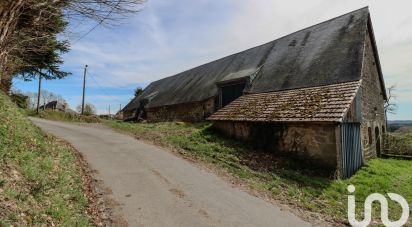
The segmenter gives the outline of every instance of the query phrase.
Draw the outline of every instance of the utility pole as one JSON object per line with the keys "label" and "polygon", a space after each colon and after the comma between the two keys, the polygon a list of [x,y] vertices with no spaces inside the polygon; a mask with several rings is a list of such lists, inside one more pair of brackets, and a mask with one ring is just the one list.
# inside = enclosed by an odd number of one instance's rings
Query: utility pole
{"label": "utility pole", "polygon": [[120,104],[120,107],[119,112],[121,112],[122,108],[122,104]]}
{"label": "utility pole", "polygon": [[81,115],[85,114],[84,113],[85,97],[85,91],[86,81],[86,77],[87,69],[88,65],[85,65],[84,71],[84,75],[83,88],[82,104]]}
{"label": "utility pole", "polygon": [[110,104],[109,106],[108,113],[110,119]]}
{"label": "utility pole", "polygon": [[37,106],[36,111],[38,115],[39,113],[40,97],[41,95],[41,83],[42,79],[41,75],[39,75],[39,79],[38,92],[37,102]]}

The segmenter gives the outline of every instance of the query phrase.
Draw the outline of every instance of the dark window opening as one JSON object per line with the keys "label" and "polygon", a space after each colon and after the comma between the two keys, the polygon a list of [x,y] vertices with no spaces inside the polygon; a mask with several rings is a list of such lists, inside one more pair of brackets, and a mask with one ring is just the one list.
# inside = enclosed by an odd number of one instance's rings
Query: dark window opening
{"label": "dark window opening", "polygon": [[377,155],[380,156],[381,151],[380,136],[379,128],[377,127],[375,127],[375,135],[376,149]]}
{"label": "dark window opening", "polygon": [[369,145],[373,144],[372,143],[372,131],[371,127],[368,127],[368,131]]}
{"label": "dark window opening", "polygon": [[245,87],[245,83],[237,83],[239,84],[234,84],[223,86],[221,88],[221,107],[223,107],[230,103],[239,97],[243,95],[243,92]]}

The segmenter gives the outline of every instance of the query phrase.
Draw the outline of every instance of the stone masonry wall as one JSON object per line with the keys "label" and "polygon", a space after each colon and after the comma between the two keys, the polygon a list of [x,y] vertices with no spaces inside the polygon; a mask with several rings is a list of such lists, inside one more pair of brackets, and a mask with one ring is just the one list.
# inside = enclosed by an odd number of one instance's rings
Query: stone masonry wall
{"label": "stone masonry wall", "polygon": [[377,156],[378,150],[383,148],[382,133],[386,131],[385,126],[384,99],[378,72],[378,71],[373,53],[372,44],[369,34],[366,41],[362,74],[361,95],[361,105],[362,117],[361,134],[364,161]]}
{"label": "stone masonry wall", "polygon": [[265,123],[239,122],[220,121],[213,122],[214,128],[231,137],[247,141],[261,149],[270,150],[294,158],[303,159],[318,166],[326,167],[333,170],[337,169],[337,147],[335,131],[337,125],[333,124],[301,123],[281,123],[277,124]]}
{"label": "stone masonry wall", "polygon": [[134,112],[132,111],[123,111],[123,119],[125,119],[130,118],[134,116]]}
{"label": "stone masonry wall", "polygon": [[152,108],[148,109],[147,120],[152,122],[167,121],[191,121],[189,122],[197,121],[201,121],[210,116],[215,110],[215,105],[214,98],[211,98],[202,102],[182,104],[177,105],[167,106]]}

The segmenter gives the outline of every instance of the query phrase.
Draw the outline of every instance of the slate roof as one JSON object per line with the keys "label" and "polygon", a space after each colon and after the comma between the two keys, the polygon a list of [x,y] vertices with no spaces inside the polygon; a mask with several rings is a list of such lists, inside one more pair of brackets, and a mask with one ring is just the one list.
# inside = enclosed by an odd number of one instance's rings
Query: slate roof
{"label": "slate roof", "polygon": [[345,114],[349,108],[355,97],[360,85],[360,81],[354,81],[337,84],[315,87],[290,90],[256,94],[251,94],[242,96],[213,114],[208,120],[219,121],[243,121],[266,122],[341,122]]}
{"label": "slate roof", "polygon": [[123,110],[128,111],[134,110],[139,106],[140,100],[151,94],[156,94],[148,104],[147,108],[194,102],[202,101],[218,95],[218,83],[230,78],[237,78],[244,77],[247,72],[255,73],[258,68],[258,72],[252,83],[245,92],[250,93],[260,93],[326,85],[353,81],[361,79],[361,73],[363,53],[366,34],[369,23],[369,8],[363,8],[338,17],[296,32],[273,41],[220,59],[163,79],[153,82],[145,88],[141,95],[130,102]]}

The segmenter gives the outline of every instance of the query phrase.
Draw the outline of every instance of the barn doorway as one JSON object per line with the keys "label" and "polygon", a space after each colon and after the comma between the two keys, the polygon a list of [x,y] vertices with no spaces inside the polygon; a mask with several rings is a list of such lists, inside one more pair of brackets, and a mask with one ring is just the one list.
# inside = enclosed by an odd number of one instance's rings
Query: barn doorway
{"label": "barn doorway", "polygon": [[233,101],[243,95],[243,92],[245,88],[246,83],[242,82],[242,83],[231,84],[225,85],[221,87],[221,96],[220,98],[221,104],[220,106],[221,108],[225,106]]}
{"label": "barn doorway", "polygon": [[376,150],[377,156],[380,157],[381,155],[381,145],[380,136],[379,127],[375,127],[375,134]]}

